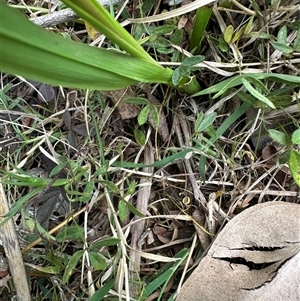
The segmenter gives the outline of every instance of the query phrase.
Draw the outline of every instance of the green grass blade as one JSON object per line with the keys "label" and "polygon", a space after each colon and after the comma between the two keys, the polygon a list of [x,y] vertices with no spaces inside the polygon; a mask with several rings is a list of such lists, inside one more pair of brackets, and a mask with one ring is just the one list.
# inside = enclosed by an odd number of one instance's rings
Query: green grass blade
{"label": "green grass blade", "polygon": [[2,221],[0,223],[0,227],[1,227],[18,212],[19,212],[24,203],[25,203],[37,195],[41,192],[42,188],[39,187],[34,189],[24,196],[19,199],[16,203],[14,203],[9,212],[5,217],[7,217]]}
{"label": "green grass blade", "polygon": [[158,82],[167,84],[171,82],[172,70],[160,66],[156,64],[150,63],[142,59],[131,57],[128,55],[111,51],[100,49],[65,39],[36,26],[1,1],[0,4],[0,13],[1,17],[0,28],[0,67],[1,71],[8,73],[21,75],[27,78],[55,85],[60,85],[77,88],[107,90],[118,89],[139,82],[154,83]]}
{"label": "green grass blade", "polygon": [[90,301],[97,301],[102,300],[109,291],[114,285],[116,280],[114,279],[112,279],[98,289],[92,296],[89,300]]}
{"label": "green grass blade", "polygon": [[161,293],[157,300],[160,300],[165,288],[173,275],[177,269],[187,257],[189,253],[189,249],[184,249],[180,251],[173,257],[181,259],[175,263],[170,263],[166,265],[163,269],[163,272],[147,285],[143,293],[142,300],[146,300],[144,298],[148,297],[148,296],[161,286],[162,286]]}

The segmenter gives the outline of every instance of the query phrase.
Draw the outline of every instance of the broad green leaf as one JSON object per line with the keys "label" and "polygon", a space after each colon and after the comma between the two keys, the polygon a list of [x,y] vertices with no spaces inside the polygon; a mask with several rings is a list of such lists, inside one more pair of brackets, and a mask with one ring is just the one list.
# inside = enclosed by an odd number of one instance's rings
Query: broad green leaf
{"label": "broad green leaf", "polygon": [[30,175],[32,174],[26,173],[18,174],[11,172],[6,172],[6,174],[11,178],[7,180],[6,179],[4,183],[11,184],[18,186],[41,187],[45,188],[45,187],[51,183],[51,186],[56,187],[63,186],[67,184],[68,184],[68,180],[63,178],[60,178],[56,179],[54,183],[52,183],[53,179],[47,178],[42,178],[35,176]]}
{"label": "broad green leaf", "polygon": [[150,105],[150,111],[155,127],[158,127],[159,123],[159,113],[157,107],[154,105]]}
{"label": "broad green leaf", "polygon": [[138,124],[141,125],[145,124],[147,122],[150,110],[150,105],[148,105],[144,107],[140,112],[138,116]]}
{"label": "broad green leaf", "polygon": [[147,98],[139,97],[129,97],[131,98],[127,98],[126,101],[128,103],[139,105],[147,105],[149,104],[149,100],[145,99]]}
{"label": "broad green leaf", "polygon": [[117,185],[111,181],[99,181],[106,186],[109,192],[118,193],[119,193],[119,189]]}
{"label": "broad green leaf", "polygon": [[57,242],[63,242],[67,240],[76,241],[77,241],[83,238],[83,228],[78,226],[69,226],[71,227],[66,227],[55,237]]}
{"label": "broad green leaf", "polygon": [[246,102],[252,105],[255,105],[253,104],[257,101],[256,100],[252,95],[249,95],[249,93],[245,93],[247,92],[241,90],[241,92],[240,90],[237,94],[237,97],[239,97],[241,101],[242,100],[244,102]]}
{"label": "broad green leaf", "polygon": [[177,86],[186,92],[190,94],[193,94],[198,92],[201,88],[195,77],[196,76],[190,76],[191,67],[187,67],[183,65],[181,65],[181,66],[175,69],[172,76],[172,81],[173,85]]}
{"label": "broad green leaf", "polygon": [[237,41],[244,35],[246,26],[243,26],[242,28],[237,31],[234,35],[232,39],[232,43],[235,43]]}
{"label": "broad green leaf", "polygon": [[244,78],[242,78],[242,82],[245,87],[249,93],[260,101],[264,103],[270,107],[274,109],[276,109],[276,108],[272,102],[266,97],[255,89],[249,82],[249,81]]}
{"label": "broad green leaf", "polygon": [[146,138],[144,132],[137,128],[135,129],[134,130],[134,136],[137,143],[141,146],[145,145],[146,141]]}
{"label": "broad green leaf", "polygon": [[217,115],[214,111],[213,113],[210,114],[205,117],[196,130],[199,133],[207,129],[214,121]]}
{"label": "broad green leaf", "polygon": [[45,267],[36,265],[32,267],[34,268],[34,269],[41,272],[48,274],[53,274],[55,275],[59,273],[61,269],[59,268],[61,267],[55,266],[49,266]]}
{"label": "broad green leaf", "polygon": [[289,136],[282,132],[278,130],[274,129],[270,129],[268,132],[269,135],[271,139],[278,143],[282,145],[288,146],[291,145],[291,140]]}
{"label": "broad green leaf", "polygon": [[227,43],[225,41],[223,37],[221,36],[219,36],[218,42],[218,46],[221,51],[223,52],[227,52],[229,48]]}
{"label": "broad green leaf", "polygon": [[47,239],[47,240],[55,242],[55,240],[56,242],[55,237],[54,237],[46,230],[41,225],[38,221],[35,221],[35,225],[37,230],[41,236]]}
{"label": "broad green leaf", "polygon": [[268,95],[269,100],[272,101],[277,108],[284,108],[288,106],[292,103],[292,96],[290,95],[280,95],[272,96]]}
{"label": "broad green leaf", "polygon": [[300,30],[300,20],[296,20],[298,21],[295,21],[289,24],[290,27],[295,30]]}
{"label": "broad green leaf", "polygon": [[204,61],[205,59],[205,57],[201,55],[197,55],[190,57],[186,57],[182,62],[181,66],[183,67],[190,68],[197,64],[198,64]]}
{"label": "broad green leaf", "polygon": [[130,184],[127,190],[126,195],[133,195],[131,194],[135,193],[136,189],[136,184],[137,184],[135,180],[133,180]]}
{"label": "broad green leaf", "polygon": [[124,200],[120,200],[118,204],[118,208],[120,220],[123,221],[127,218],[128,212],[127,208],[126,203]]}
{"label": "broad green leaf", "polygon": [[[110,90],[124,87],[140,81],[150,83],[159,82],[167,84],[171,82],[172,72],[170,69],[164,68],[155,63],[114,51],[100,49],[76,42],[67,40],[62,37],[49,32],[33,24],[20,14],[1,1],[0,4],[0,13],[1,17],[0,28],[0,70],[7,73],[23,75],[26,78],[48,83],[54,85],[61,85],[74,88]],[[22,49],[22,51],[10,51],[13,49]]]}
{"label": "broad green leaf", "polygon": [[161,26],[160,26],[154,29],[153,33],[157,35],[163,35],[171,33],[175,28],[176,30],[176,26],[174,25],[163,25]]}
{"label": "broad green leaf", "polygon": [[255,89],[259,91],[259,92],[264,94],[269,95],[270,93],[269,89],[258,79],[255,77],[250,76],[252,75],[247,75],[243,77],[245,78],[245,79],[255,86]]}
{"label": "broad green leaf", "polygon": [[292,142],[295,144],[300,144],[300,129],[298,129],[294,131],[292,135]]}
{"label": "broad green leaf", "polygon": [[110,238],[106,238],[98,240],[92,243],[91,248],[94,249],[99,249],[104,246],[117,246],[121,239],[112,237]]}
{"label": "broad green leaf", "polygon": [[106,269],[107,265],[107,263],[104,257],[99,253],[93,252],[89,252],[89,258],[91,262],[92,267],[96,270],[102,270]]}
{"label": "broad green leaf", "polygon": [[285,54],[289,54],[293,52],[293,48],[285,44],[277,42],[273,42],[272,45],[275,49]]}
{"label": "broad green leaf", "polygon": [[41,255],[42,258],[44,258],[55,266],[59,268],[59,269],[63,268],[64,264],[64,262],[68,259],[65,257],[66,258],[62,258],[61,259],[60,254],[55,255],[54,252],[49,252],[51,253],[47,253],[44,257]]}
{"label": "broad green leaf", "polygon": [[228,25],[230,26],[227,26],[224,32],[224,38],[225,42],[230,43],[232,39],[234,31],[234,29],[232,25]]}
{"label": "broad green leaf", "polygon": [[222,95],[229,89],[235,86],[236,84],[239,80],[240,79],[239,76],[236,76],[232,78],[231,77],[230,81],[225,81],[223,82],[224,84],[220,90],[219,89],[218,93],[213,96],[213,100],[214,99]]}
{"label": "broad green leaf", "polygon": [[300,154],[299,152],[295,150],[291,150],[288,163],[289,165],[290,170],[292,174],[294,180],[299,187],[300,187]]}
{"label": "broad green leaf", "polygon": [[180,68],[176,68],[173,73],[172,76],[172,81],[173,85],[177,86],[181,79],[181,75]]}
{"label": "broad green leaf", "polygon": [[[172,35],[170,39],[170,43],[174,45],[181,45],[181,43],[183,36],[183,29],[176,29]],[[173,54],[171,58],[171,62],[178,62],[180,57],[180,53],[177,49]]]}
{"label": "broad green leaf", "polygon": [[[264,32],[260,32],[262,33],[259,33],[259,38],[262,39],[266,39],[270,40],[271,39],[275,39],[275,36],[272,35]],[[255,33],[257,32],[253,33],[255,35],[258,33]]]}
{"label": "broad green leaf", "polygon": [[67,166],[68,162],[69,161],[63,161],[61,162],[56,166],[53,168],[49,175],[49,177],[52,177],[58,174]]}
{"label": "broad green leaf", "polygon": [[296,51],[300,51],[300,30],[299,28],[297,35],[297,36],[293,43],[293,46]]}
{"label": "broad green leaf", "polygon": [[287,28],[285,25],[281,27],[278,32],[277,37],[277,42],[283,44],[287,44]]}
{"label": "broad green leaf", "polygon": [[79,261],[83,255],[84,251],[82,250],[78,250],[80,251],[75,252],[70,258],[65,270],[65,272],[63,276],[63,282],[65,285],[68,281]]}

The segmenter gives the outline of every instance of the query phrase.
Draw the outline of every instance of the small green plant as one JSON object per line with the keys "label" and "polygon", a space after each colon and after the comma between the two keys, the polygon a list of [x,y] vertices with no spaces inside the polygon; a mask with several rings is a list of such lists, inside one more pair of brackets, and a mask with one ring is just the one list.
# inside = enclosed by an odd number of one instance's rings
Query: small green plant
{"label": "small green plant", "polygon": [[280,51],[286,55],[290,55],[294,52],[296,51],[299,52],[300,50],[300,30],[298,30],[296,39],[293,41],[292,46],[290,46],[288,45],[287,34],[288,33],[287,26],[282,26],[278,32],[277,37],[275,42],[272,42],[272,44],[275,49]]}
{"label": "small green plant", "polygon": [[271,129],[270,131],[269,129],[269,134],[270,138],[281,145],[285,146],[289,149],[287,150],[288,154],[288,163],[291,173],[296,184],[300,187],[300,154],[299,150],[300,140],[300,129],[295,130],[291,136],[281,131],[273,129]]}

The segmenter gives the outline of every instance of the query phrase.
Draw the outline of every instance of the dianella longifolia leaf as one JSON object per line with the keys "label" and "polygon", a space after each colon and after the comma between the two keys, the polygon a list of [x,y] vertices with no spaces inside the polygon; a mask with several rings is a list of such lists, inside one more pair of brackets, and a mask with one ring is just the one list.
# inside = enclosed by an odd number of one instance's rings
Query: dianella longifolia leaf
{"label": "dianella longifolia leaf", "polygon": [[151,62],[142,58],[134,57],[120,52],[96,48],[80,43],[68,40],[62,37],[47,31],[33,24],[19,13],[6,5],[3,1],[0,1],[0,14],[1,18],[0,27],[0,71],[12,74],[17,74],[26,78],[55,85],[60,85],[75,88],[105,90],[112,90],[121,88],[138,82],[171,84],[172,70],[164,68],[156,63]]}

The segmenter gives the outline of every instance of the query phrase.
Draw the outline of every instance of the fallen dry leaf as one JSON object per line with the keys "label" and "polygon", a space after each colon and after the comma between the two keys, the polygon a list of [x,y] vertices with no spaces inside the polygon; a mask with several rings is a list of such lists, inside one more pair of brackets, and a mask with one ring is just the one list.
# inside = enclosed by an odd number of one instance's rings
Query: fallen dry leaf
{"label": "fallen dry leaf", "polygon": [[127,103],[126,104],[126,99],[133,97],[135,97],[135,95],[130,89],[126,88],[123,89],[121,89],[113,91],[109,91],[105,92],[105,95],[107,95],[115,105],[118,104],[117,108],[122,119],[122,120],[134,118],[139,114],[140,110],[135,104]]}
{"label": "fallen dry leaf", "polygon": [[300,275],[300,204],[277,202],[259,204],[245,210],[230,221],[219,234],[207,254],[184,284],[178,296],[176,301],[197,300],[239,300],[248,301],[259,300],[263,301],[270,300],[300,300],[300,294],[299,283]]}

